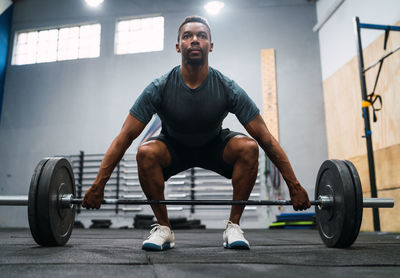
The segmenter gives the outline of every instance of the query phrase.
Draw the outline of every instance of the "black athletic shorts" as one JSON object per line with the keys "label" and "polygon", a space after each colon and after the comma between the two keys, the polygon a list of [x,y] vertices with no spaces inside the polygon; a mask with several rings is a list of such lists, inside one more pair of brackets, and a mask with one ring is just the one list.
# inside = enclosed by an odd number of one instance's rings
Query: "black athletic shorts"
{"label": "black athletic shorts", "polygon": [[245,135],[241,133],[231,131],[228,129],[222,129],[219,135],[208,144],[198,147],[188,147],[178,142],[172,138],[164,134],[149,138],[148,141],[153,140],[159,140],[165,143],[171,156],[171,164],[167,167],[163,169],[164,180],[167,181],[172,176],[192,167],[199,167],[213,171],[229,179],[232,179],[233,166],[226,163],[223,159],[223,152],[228,141],[233,137],[237,135]]}

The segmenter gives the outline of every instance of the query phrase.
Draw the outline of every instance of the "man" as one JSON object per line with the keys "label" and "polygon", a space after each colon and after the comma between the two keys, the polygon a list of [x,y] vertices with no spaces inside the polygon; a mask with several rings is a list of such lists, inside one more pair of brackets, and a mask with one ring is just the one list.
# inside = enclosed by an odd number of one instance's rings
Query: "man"
{"label": "man", "polygon": [[[149,84],[133,105],[118,136],[114,140],[106,153],[101,165],[96,179],[85,195],[82,205],[87,208],[99,208],[104,195],[104,188],[113,170],[135,138],[137,138],[156,112],[162,121],[162,130],[159,136],[151,138],[139,147],[137,153],[138,174],[141,186],[147,198],[151,200],[164,200],[164,182],[170,177],[188,168],[196,166],[212,170],[232,180],[233,190],[233,200],[248,200],[256,179],[258,168],[258,144],[281,172],[288,186],[294,209],[301,210],[309,208],[310,204],[307,193],[299,183],[294,173],[286,155],[279,144],[269,132],[255,104],[236,83],[208,65],[208,53],[213,50],[210,28],[206,19],[196,16],[185,17],[178,30],[178,41],[176,45],[176,51],[181,54],[181,65],[174,68],[167,74]],[[174,235],[171,229],[165,205],[151,205],[158,222],[151,231],[148,239],[143,242],[142,250],[162,250],[174,247]],[[245,206],[233,205],[223,236],[223,246],[227,248],[242,249],[249,249],[249,243],[244,237],[239,222]],[[221,127],[223,120],[229,112],[234,113],[247,131],[255,140],[244,135]]]}

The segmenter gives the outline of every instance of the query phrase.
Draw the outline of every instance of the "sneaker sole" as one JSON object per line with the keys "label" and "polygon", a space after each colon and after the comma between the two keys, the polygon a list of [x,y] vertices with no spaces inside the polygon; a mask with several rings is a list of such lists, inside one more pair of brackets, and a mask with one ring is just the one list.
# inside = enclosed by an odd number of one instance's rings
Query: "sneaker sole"
{"label": "sneaker sole", "polygon": [[248,250],[250,249],[249,245],[246,242],[242,241],[236,241],[229,244],[226,242],[224,242],[223,246],[228,249],[233,249]]}
{"label": "sneaker sole", "polygon": [[146,243],[142,245],[142,249],[148,251],[161,251],[169,249],[172,249],[174,247],[174,243],[170,243],[169,242],[165,243],[161,246],[151,243]]}

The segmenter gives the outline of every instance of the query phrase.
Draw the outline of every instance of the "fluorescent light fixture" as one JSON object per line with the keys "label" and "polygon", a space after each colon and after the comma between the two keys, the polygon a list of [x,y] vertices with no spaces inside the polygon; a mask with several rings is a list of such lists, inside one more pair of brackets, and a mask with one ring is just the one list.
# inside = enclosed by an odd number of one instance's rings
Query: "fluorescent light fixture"
{"label": "fluorescent light fixture", "polygon": [[97,7],[105,1],[103,0],[85,0],[88,6],[89,5],[91,7]]}
{"label": "fluorescent light fixture", "polygon": [[215,15],[219,13],[224,6],[225,4],[223,2],[219,1],[211,1],[211,2],[206,3],[204,7],[207,12],[212,15]]}

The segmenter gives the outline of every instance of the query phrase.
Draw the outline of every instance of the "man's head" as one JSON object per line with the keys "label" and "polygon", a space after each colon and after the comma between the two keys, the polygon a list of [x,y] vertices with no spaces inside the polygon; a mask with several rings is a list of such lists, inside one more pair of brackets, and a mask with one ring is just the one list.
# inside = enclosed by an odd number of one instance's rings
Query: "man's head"
{"label": "man's head", "polygon": [[208,30],[209,39],[211,42],[211,33],[209,25],[207,19],[203,17],[195,15],[191,16],[189,16],[185,17],[180,26],[178,30],[178,35],[177,40],[179,44],[180,38],[180,33],[183,26],[188,23],[192,22],[196,22],[201,23],[206,26]]}
{"label": "man's head", "polygon": [[213,48],[213,44],[211,41],[211,35],[210,28],[206,19],[202,17],[198,16],[187,16],[181,24],[178,30],[178,41],[176,47],[177,52],[182,54],[183,61],[190,65],[197,66],[203,65],[208,59],[208,52],[211,52]]}

